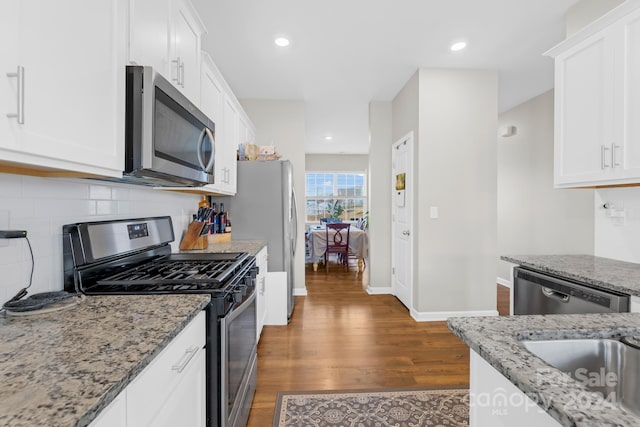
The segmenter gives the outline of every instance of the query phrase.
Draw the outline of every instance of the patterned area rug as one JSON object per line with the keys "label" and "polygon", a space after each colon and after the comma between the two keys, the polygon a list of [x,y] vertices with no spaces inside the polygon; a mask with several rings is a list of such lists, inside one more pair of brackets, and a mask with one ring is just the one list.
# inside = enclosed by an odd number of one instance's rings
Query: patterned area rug
{"label": "patterned area rug", "polygon": [[423,426],[436,427],[469,426],[469,395],[467,389],[397,389],[396,390],[356,391],[279,392],[274,417],[273,427],[347,427],[416,427]]}

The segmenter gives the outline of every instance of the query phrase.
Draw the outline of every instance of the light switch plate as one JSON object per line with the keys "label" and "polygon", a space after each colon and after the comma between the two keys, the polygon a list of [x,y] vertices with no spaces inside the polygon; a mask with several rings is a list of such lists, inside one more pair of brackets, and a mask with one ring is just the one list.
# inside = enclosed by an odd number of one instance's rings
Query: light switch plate
{"label": "light switch plate", "polygon": [[430,207],[430,218],[433,219],[437,219],[439,216],[438,207]]}

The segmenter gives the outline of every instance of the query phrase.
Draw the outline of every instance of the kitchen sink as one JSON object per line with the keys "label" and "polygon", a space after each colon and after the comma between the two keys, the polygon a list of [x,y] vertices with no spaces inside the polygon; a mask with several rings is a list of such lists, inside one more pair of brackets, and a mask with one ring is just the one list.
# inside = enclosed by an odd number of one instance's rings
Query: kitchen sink
{"label": "kitchen sink", "polygon": [[[592,391],[600,393],[604,397],[605,401],[618,405],[640,417],[640,349],[636,347],[625,343],[624,337],[621,341],[613,339],[581,339],[526,341],[522,341],[522,345],[529,351],[547,363],[565,373]],[[633,342],[633,338],[628,338],[629,342]]]}

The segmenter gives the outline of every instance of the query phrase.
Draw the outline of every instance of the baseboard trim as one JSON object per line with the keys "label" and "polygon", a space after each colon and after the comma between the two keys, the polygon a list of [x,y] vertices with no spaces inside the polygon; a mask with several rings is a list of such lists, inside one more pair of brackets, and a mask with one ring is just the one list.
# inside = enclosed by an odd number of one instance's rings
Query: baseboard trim
{"label": "baseboard trim", "polygon": [[370,295],[378,295],[389,294],[393,295],[393,292],[391,287],[370,287],[370,286],[366,288],[366,292]]}
{"label": "baseboard trim", "polygon": [[304,288],[294,288],[293,291],[293,295],[296,296],[308,296],[306,287]]}
{"label": "baseboard trim", "polygon": [[411,316],[417,321],[421,322],[440,321],[444,321],[451,317],[481,317],[498,316],[499,314],[497,310],[478,311],[468,311],[446,312],[418,312],[412,309],[410,311]]}
{"label": "baseboard trim", "polygon": [[512,287],[512,282],[509,280],[499,277],[498,276],[496,280],[497,284],[498,284],[506,287],[511,289]]}

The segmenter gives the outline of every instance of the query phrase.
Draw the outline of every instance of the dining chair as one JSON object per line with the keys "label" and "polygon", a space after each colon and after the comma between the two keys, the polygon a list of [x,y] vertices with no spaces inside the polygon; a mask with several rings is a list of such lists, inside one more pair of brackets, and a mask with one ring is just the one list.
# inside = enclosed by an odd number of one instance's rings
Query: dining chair
{"label": "dining chair", "polygon": [[349,237],[349,228],[350,224],[346,223],[327,223],[325,227],[327,247],[324,256],[324,260],[327,273],[329,269],[328,264],[328,254],[337,254],[340,262],[344,264],[348,271]]}

